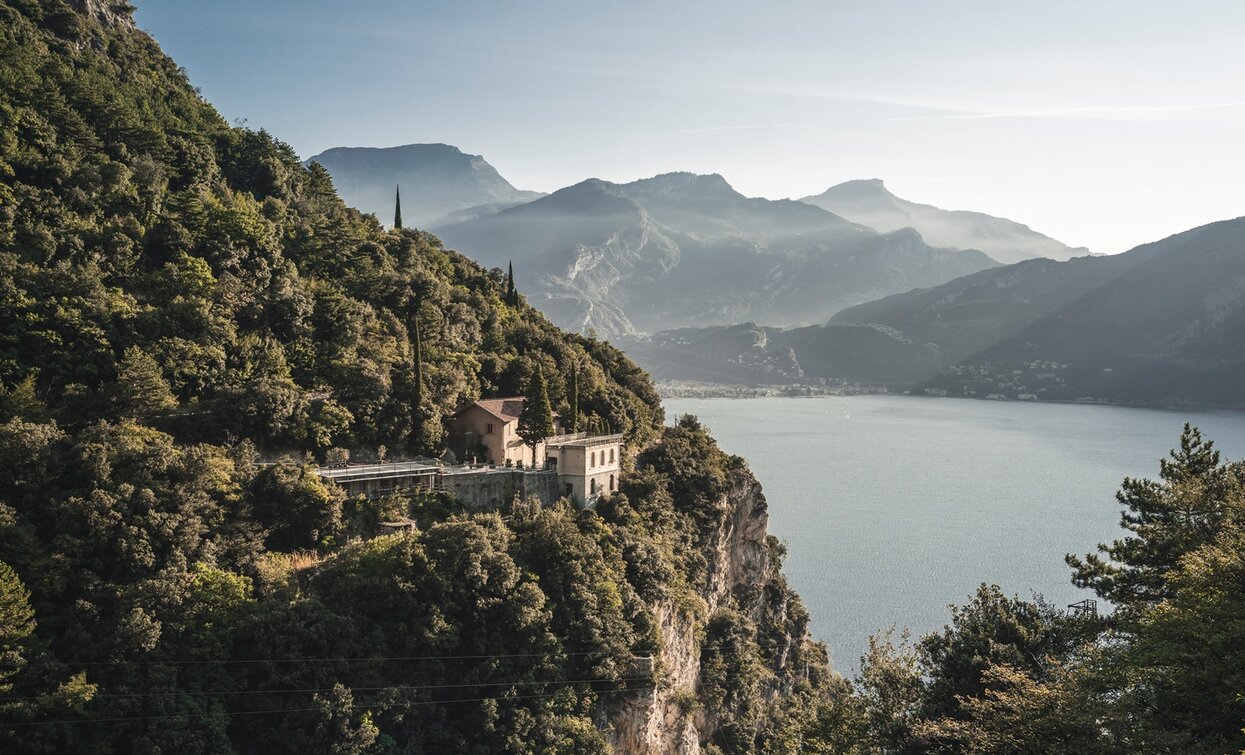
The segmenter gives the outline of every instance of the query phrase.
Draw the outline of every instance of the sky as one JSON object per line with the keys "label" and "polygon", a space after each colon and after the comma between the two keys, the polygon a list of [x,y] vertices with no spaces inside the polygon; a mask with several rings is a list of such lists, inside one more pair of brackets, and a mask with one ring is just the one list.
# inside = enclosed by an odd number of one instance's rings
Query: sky
{"label": "sky", "polygon": [[136,0],[138,24],[153,35],[227,119],[272,132],[306,158],[333,146],[383,146],[440,141],[483,156],[518,188],[552,191],[590,177],[626,181],[677,170],[719,174],[748,196],[800,198],[853,178],[882,178],[891,191],[907,200],[1010,217],[1073,246],[1112,254],[1201,224],[1245,215],[1245,1],[906,0],[560,2],[552,0],[438,2],[387,0]]}

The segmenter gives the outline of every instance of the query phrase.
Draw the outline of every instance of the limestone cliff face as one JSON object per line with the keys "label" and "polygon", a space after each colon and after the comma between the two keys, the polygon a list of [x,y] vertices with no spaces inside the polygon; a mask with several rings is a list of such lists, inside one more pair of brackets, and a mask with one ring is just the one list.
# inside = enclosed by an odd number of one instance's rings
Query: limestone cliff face
{"label": "limestone cliff face", "polygon": [[131,14],[133,10],[129,3],[118,0],[70,0],[69,4],[76,10],[106,26],[114,26],[129,29],[134,29],[134,22]]}
{"label": "limestone cliff face", "polygon": [[[663,645],[656,663],[657,683],[651,692],[612,701],[601,711],[614,751],[620,755],[660,753],[694,755],[703,751],[701,747],[712,739],[724,711],[710,711],[697,704],[694,695],[700,689],[704,620],[723,608],[738,611],[757,626],[787,626],[786,600],[773,601],[774,587],[787,594],[767,533],[768,509],[760,484],[748,474],[721,500],[722,517],[705,550],[708,561],[708,576],[694,600],[667,598],[650,606],[660,625]],[[797,621],[774,641],[770,632],[765,654],[771,659],[760,685],[762,701],[768,701],[788,687],[794,673],[788,658],[806,639],[806,623]]]}

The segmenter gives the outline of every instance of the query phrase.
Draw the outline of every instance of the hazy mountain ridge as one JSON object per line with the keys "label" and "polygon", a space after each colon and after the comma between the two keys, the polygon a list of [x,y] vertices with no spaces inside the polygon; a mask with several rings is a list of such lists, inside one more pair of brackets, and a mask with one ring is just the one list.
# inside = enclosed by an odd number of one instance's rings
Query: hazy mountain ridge
{"label": "hazy mountain ridge", "polygon": [[442,144],[409,144],[386,148],[364,147],[339,147],[330,149],[308,159],[306,163],[317,162],[328,170],[340,195],[350,206],[375,214],[387,225],[393,221],[395,187],[402,187],[404,224],[423,227],[440,221],[448,215],[480,206],[503,207],[539,198],[543,193],[517,189],[481,156],[466,154],[454,146]]}
{"label": "hazy mountain ridge", "polygon": [[724,324],[752,319],[790,325],[823,320],[844,307],[915,287],[932,285],[997,264],[982,252],[931,248],[911,229],[883,235],[818,208],[795,201],[748,198],[733,189],[721,176],[670,173],[621,185],[592,178],[539,199],[489,215],[435,227],[435,231],[449,244],[488,265],[501,267],[514,260],[517,282],[530,299],[564,327],[595,330],[612,335],[654,331],[669,327]]}
{"label": "hazy mountain ridge", "polygon": [[[768,337],[762,343],[731,330],[660,332],[632,352],[656,377],[744,382],[856,381],[957,396],[1245,406],[1245,292],[1245,217],[1207,225],[1114,256],[1078,258],[1062,262],[1038,259],[979,272],[930,289],[915,290],[843,310],[825,325],[787,330],[763,329]],[[763,376],[741,367],[756,363],[788,365]],[[719,367],[717,378],[698,376],[709,363]]]}
{"label": "hazy mountain ridge", "polygon": [[1084,247],[1070,247],[1019,222],[978,212],[959,210],[946,210],[930,205],[911,202],[892,194],[880,179],[852,180],[833,186],[821,194],[805,197],[801,201],[831,211],[852,221],[883,232],[909,227],[916,229],[930,245],[981,250],[997,260],[1006,264],[1037,257],[1065,260],[1091,253]]}

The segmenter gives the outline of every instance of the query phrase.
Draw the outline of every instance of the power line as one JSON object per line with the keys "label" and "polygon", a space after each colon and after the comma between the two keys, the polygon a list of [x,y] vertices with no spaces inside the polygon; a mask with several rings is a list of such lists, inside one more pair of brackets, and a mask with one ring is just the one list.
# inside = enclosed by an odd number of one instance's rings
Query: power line
{"label": "power line", "polygon": [[[412,691],[489,687],[588,684],[599,683],[619,684],[640,681],[651,681],[651,677],[640,677],[576,679],[572,680],[517,680],[471,683],[414,685],[347,686],[353,692],[373,692],[397,690]],[[293,689],[262,689],[207,691],[191,691],[175,690],[163,692],[128,693],[101,693],[93,696],[91,700],[102,699],[132,699],[162,697],[210,697],[230,695],[267,695],[320,693],[333,691],[333,687]],[[43,696],[1,697],[0,702],[34,701]]]}
{"label": "power line", "polygon": [[[315,707],[271,709],[248,711],[191,712],[145,716],[128,716],[20,722],[5,724],[11,727],[53,725],[89,724],[185,719],[200,716],[218,716],[262,715],[321,711],[322,707]],[[400,701],[351,706],[355,710],[371,710],[389,707],[399,708],[411,706],[431,706],[495,700],[502,701],[548,698],[562,694],[565,690],[561,689],[552,692],[534,693],[524,695],[504,696],[497,695],[481,697],[444,700]],[[653,691],[658,687],[644,676],[632,679],[612,680],[565,681],[566,684],[600,681],[620,682],[637,680],[651,682],[644,686],[592,691],[591,695],[626,694]],[[348,688],[349,692],[376,692],[417,689],[412,687],[395,685],[367,688]],[[714,681],[724,683],[736,681],[749,675],[745,672],[738,672]],[[333,692],[335,687],[316,690],[302,690],[302,692]],[[443,685],[448,688],[456,685]],[[483,685],[463,685],[468,686],[487,686]]]}
{"label": "power line", "polygon": [[[323,710],[318,707],[273,709],[252,711],[221,711],[208,714],[188,713],[148,716],[135,716],[103,718],[69,719],[46,721],[21,722],[6,724],[10,727],[53,725],[112,723],[122,722],[183,719],[200,715],[218,716],[262,715],[284,713],[313,712]],[[560,690],[555,692],[503,697],[499,696],[430,701],[408,701],[396,704],[388,703],[375,703],[367,705],[351,705],[354,710],[367,710],[388,707],[442,705],[493,700],[504,701],[551,697],[561,694]],[[656,687],[640,687],[615,690],[606,690],[593,693],[597,695],[642,692]]]}
{"label": "power line", "polygon": [[[144,665],[201,665],[218,664],[222,665],[276,663],[356,663],[374,661],[482,660],[487,659],[534,658],[546,657],[550,658],[579,657],[593,655],[609,655],[601,651],[546,651],[544,652],[495,654],[430,655],[414,656],[364,656],[320,658],[314,657],[281,658],[219,659],[192,659],[90,661],[45,661],[49,665],[56,664],[73,667]],[[750,647],[760,650],[773,650],[800,645],[796,643],[755,644]],[[699,650],[733,647],[734,643],[715,643],[699,645]],[[631,653],[634,657],[644,653]]]}

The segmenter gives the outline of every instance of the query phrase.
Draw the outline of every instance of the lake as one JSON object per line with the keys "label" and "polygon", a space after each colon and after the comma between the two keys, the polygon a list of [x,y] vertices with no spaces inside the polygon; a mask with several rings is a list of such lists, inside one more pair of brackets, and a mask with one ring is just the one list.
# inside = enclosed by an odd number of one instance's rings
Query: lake
{"label": "lake", "polygon": [[1245,457],[1245,413],[882,396],[668,400],[664,402],[669,422],[681,414],[697,414],[725,450],[745,457],[763,485],[769,504],[771,531],[789,545],[784,571],[810,610],[813,634],[829,644],[836,669],[853,673],[870,634],[893,625],[911,629],[914,637],[943,626],[949,619],[948,604],[965,602],[983,580],[1027,599],[1036,593],[1061,606],[1094,595],[1071,586],[1063,554],[1091,552],[1096,543],[1120,537],[1119,510],[1114,494],[1124,476],[1157,477],[1159,457],[1176,445],[1185,420],[1198,426],[1228,460]]}

